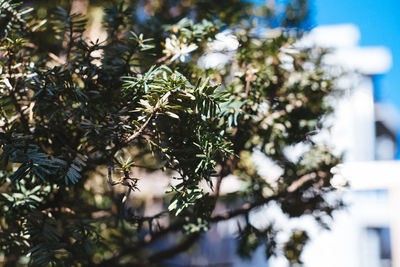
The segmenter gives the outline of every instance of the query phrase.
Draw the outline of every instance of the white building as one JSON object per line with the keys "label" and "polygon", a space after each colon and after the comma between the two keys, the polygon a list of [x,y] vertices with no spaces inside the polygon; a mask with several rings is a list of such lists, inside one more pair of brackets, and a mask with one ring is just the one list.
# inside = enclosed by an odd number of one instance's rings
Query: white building
{"label": "white building", "polygon": [[[375,161],[375,159],[393,159],[397,145],[395,140],[391,139],[390,131],[399,120],[391,114],[397,114],[388,107],[383,107],[375,104],[373,97],[374,91],[373,75],[386,73],[391,67],[391,53],[383,47],[359,47],[358,43],[360,35],[357,26],[351,25],[317,26],[304,41],[319,45],[335,48],[334,53],[328,58],[327,62],[344,67],[354,73],[341,79],[338,83],[341,88],[348,88],[336,109],[332,134],[334,146],[340,151],[345,151],[345,162],[339,169],[339,173],[349,181],[350,187],[341,192],[348,207],[344,210],[335,213],[332,231],[326,231],[310,226],[313,239],[304,251],[303,258],[305,267],[386,267],[390,266],[400,267],[400,213],[397,208],[400,204],[400,162],[392,161]],[[270,263],[270,267],[288,266],[282,259],[273,259]],[[381,131],[377,127],[386,127],[389,131]]]}

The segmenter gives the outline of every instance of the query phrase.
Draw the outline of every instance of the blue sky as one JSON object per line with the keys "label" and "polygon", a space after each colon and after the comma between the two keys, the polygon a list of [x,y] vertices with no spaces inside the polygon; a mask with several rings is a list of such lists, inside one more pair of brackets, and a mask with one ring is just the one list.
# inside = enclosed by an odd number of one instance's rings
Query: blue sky
{"label": "blue sky", "polygon": [[400,111],[400,0],[314,0],[312,5],[312,20],[315,24],[315,26],[319,25],[345,23],[353,23],[359,27],[361,34],[360,46],[385,46],[391,50],[393,59],[393,65],[390,71],[382,76],[375,95],[377,101],[385,102],[389,102],[396,105]]}
{"label": "blue sky", "polygon": [[[336,24],[351,23],[356,25],[360,28],[361,35],[360,46],[385,46],[391,50],[393,59],[393,65],[390,71],[379,78],[379,87],[375,95],[377,101],[388,102],[396,105],[400,111],[400,0],[309,0],[311,5],[311,25],[315,27],[319,25]],[[267,0],[247,0],[259,5],[264,4]],[[274,0],[278,3],[284,3],[290,0]]]}

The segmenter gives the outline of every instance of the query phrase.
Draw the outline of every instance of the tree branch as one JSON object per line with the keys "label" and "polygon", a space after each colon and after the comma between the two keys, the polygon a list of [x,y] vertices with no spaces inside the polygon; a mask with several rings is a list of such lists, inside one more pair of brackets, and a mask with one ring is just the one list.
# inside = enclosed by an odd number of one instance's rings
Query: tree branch
{"label": "tree branch", "polygon": [[125,143],[127,144],[131,142],[137,138],[137,137],[141,135],[143,131],[147,126],[151,120],[154,116],[156,112],[156,108],[153,113],[150,116],[140,128],[138,131],[127,139],[126,139]]}
{"label": "tree branch", "polygon": [[249,212],[253,209],[260,206],[265,204],[273,200],[276,200],[284,196],[277,194],[279,195],[275,195],[268,198],[261,199],[252,203],[249,203],[243,204],[241,208],[233,210],[228,211],[218,215],[212,216],[210,219],[211,222],[217,222],[230,219],[237,216],[242,215],[243,215]]}
{"label": "tree branch", "polygon": [[[224,212],[220,214],[212,216],[210,219],[210,223],[215,223],[233,218],[237,216],[248,214],[251,210],[273,201],[288,197],[297,191],[306,183],[319,177],[325,177],[324,173],[320,172],[314,173],[307,174],[301,177],[290,185],[287,189],[267,198],[260,199],[253,202],[243,204],[240,208]],[[146,235],[141,241],[130,247],[126,248],[113,258],[100,264],[99,266],[107,266],[111,263],[115,264],[119,258],[129,254],[135,250],[140,249],[170,233],[181,230],[184,223],[183,221],[179,221],[170,225],[170,226],[152,234]],[[184,241],[176,246],[163,251],[158,252],[152,255],[148,259],[148,263],[156,263],[166,259],[171,258],[175,255],[180,253],[190,248],[190,246],[198,239],[191,236],[190,236]],[[129,264],[125,266],[140,266],[142,265]],[[156,261],[156,256],[160,258],[160,260]]]}
{"label": "tree branch", "polygon": [[196,233],[189,235],[185,240],[178,244],[174,246],[164,250],[155,253],[148,258],[149,263],[153,264],[161,262],[166,259],[172,258],[176,255],[181,253],[187,250],[201,237],[201,233]]}
{"label": "tree branch", "polygon": [[[19,116],[20,117],[18,117],[21,122],[23,127],[26,134],[30,134],[29,124],[25,117],[16,97],[15,90],[16,90],[17,82],[16,80],[12,89],[10,89],[10,97],[16,111]],[[10,75],[11,77],[11,72]]]}
{"label": "tree branch", "polygon": [[175,256],[187,250],[201,237],[201,233],[194,233],[185,238],[183,241],[167,249],[156,252],[148,257],[146,260],[140,261],[136,261],[125,264],[118,264],[117,259],[126,254],[119,254],[118,256],[102,262],[99,264],[91,264],[90,266],[102,267],[115,266],[133,267],[146,266],[159,263],[167,259],[173,258]]}
{"label": "tree branch", "polygon": [[153,111],[153,112],[145,122],[145,123],[141,125],[140,129],[135,133],[126,139],[123,143],[119,145],[115,145],[115,146],[111,151],[109,157],[112,158],[113,158],[117,151],[122,148],[123,145],[126,145],[130,143],[140,136],[144,130],[148,125],[151,120],[155,115],[158,110],[158,107],[156,107]]}

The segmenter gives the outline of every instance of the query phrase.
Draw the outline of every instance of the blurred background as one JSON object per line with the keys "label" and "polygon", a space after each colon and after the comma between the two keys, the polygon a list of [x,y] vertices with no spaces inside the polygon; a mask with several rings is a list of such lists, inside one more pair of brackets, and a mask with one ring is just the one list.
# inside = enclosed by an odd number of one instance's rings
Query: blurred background
{"label": "blurred background", "polygon": [[[334,116],[330,117],[332,127],[329,132],[319,134],[319,138],[328,142],[335,147],[338,154],[344,153],[344,163],[334,170],[338,183],[347,182],[351,185],[339,191],[347,205],[346,209],[334,213],[330,231],[322,229],[305,216],[301,218],[289,221],[280,211],[278,207],[270,206],[253,211],[249,218],[254,226],[272,219],[283,229],[289,229],[300,225],[309,229],[311,240],[303,252],[303,266],[310,267],[390,267],[400,267],[400,163],[396,160],[400,159],[400,92],[398,88],[400,81],[400,0],[310,0],[308,17],[303,26],[308,31],[297,45],[302,46],[317,45],[331,50],[331,54],[326,58],[327,63],[345,70],[345,74],[336,82],[342,93],[340,98],[332,99],[335,109]],[[215,225],[200,243],[187,254],[179,256],[169,262],[170,266],[259,266],[284,267],[289,265],[283,256],[276,256],[266,262],[264,248],[259,248],[251,259],[242,259],[236,253],[236,244],[238,224],[237,219]],[[75,10],[90,9],[87,13],[92,26],[87,34],[88,38],[104,40],[105,36],[101,28],[102,8],[107,5],[107,1],[91,1],[88,8],[89,1],[73,1]],[[150,213],[160,204],[157,194],[163,195],[163,191],[155,192],[151,183],[141,192],[152,200],[153,206],[146,207],[146,212]],[[25,1],[37,4],[39,17],[47,16],[48,6],[54,6],[59,2],[65,5],[69,1]],[[257,6],[274,6],[278,9],[289,1],[283,0],[246,0]],[[259,167],[259,172],[270,171],[268,163],[263,158],[255,156],[254,161]],[[151,15],[144,9],[139,9],[136,14],[144,18]],[[234,190],[237,181],[233,177],[230,185],[224,190]],[[158,173],[152,173],[153,178],[146,180],[157,181]],[[216,1],[215,5],[221,4],[225,1]],[[298,148],[293,148],[294,155]]]}
{"label": "blurred background", "polygon": [[[309,38],[318,45],[334,47],[332,62],[346,67],[354,72],[338,81],[343,90],[348,90],[336,106],[335,122],[332,131],[333,145],[345,152],[344,164],[338,168],[338,176],[342,176],[349,181],[350,187],[342,193],[348,208],[335,214],[331,232],[317,232],[303,255],[305,266],[336,266],[395,267],[400,266],[400,218],[398,210],[400,203],[399,177],[400,171],[399,156],[399,129],[400,91],[398,87],[400,83],[400,35],[400,2],[395,0],[385,0],[379,1],[361,0],[347,1],[313,0],[312,5],[311,20],[313,24]],[[282,266],[277,263],[270,266]]]}
{"label": "blurred background", "polygon": [[[400,199],[400,164],[398,160],[400,156],[399,144],[400,130],[400,45],[400,1],[394,0],[375,1],[371,0],[312,0],[310,4],[310,13],[308,26],[311,31],[305,36],[303,41],[332,49],[332,54],[326,59],[331,63],[347,69],[349,74],[339,79],[338,85],[343,91],[343,95],[339,100],[335,99],[335,114],[332,120],[331,143],[339,151],[344,152],[344,162],[336,171],[338,180],[345,179],[351,185],[341,193],[348,208],[335,213],[330,231],[322,231],[303,218],[295,222],[288,222],[282,217],[281,224],[306,224],[313,234],[310,242],[304,250],[303,257],[304,266],[316,267],[323,266],[400,267],[400,217],[399,213]],[[284,259],[278,257],[269,260],[269,266],[288,266]],[[262,220],[267,214],[253,214]],[[256,1],[256,4],[263,5],[265,1]],[[260,262],[253,266],[263,266]],[[236,266],[247,266],[241,263]]]}

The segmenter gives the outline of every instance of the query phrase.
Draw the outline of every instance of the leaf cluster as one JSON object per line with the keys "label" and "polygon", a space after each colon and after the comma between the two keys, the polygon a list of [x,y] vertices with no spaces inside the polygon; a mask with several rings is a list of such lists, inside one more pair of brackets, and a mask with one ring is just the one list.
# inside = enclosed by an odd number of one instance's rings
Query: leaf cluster
{"label": "leaf cluster", "polygon": [[[248,3],[233,1],[232,5],[218,7],[210,1],[149,1],[147,6],[136,6],[123,2],[105,9],[103,23],[107,38],[103,41],[86,39],[84,34],[89,26],[85,14],[72,14],[66,9],[58,7],[48,21],[40,20],[9,0],[0,0],[0,24],[5,25],[0,37],[0,250],[9,266],[27,263],[33,265],[93,265],[116,266],[129,262],[137,265],[156,264],[187,250],[214,224],[221,221],[245,218],[245,224],[238,226],[238,254],[249,258],[258,246],[265,245],[267,258],[278,254],[286,255],[290,262],[300,262],[301,251],[308,238],[303,229],[294,229],[294,235],[280,245],[276,237],[282,229],[269,222],[257,227],[249,219],[257,208],[278,205],[289,218],[310,215],[324,228],[334,210],[342,206],[341,201],[326,197],[336,190],[330,184],[331,168],[340,162],[327,145],[318,143],[314,136],[327,127],[323,122],[332,110],[326,98],[335,90],[333,78],[327,75],[321,62],[325,52],[318,48],[295,48],[298,32],[283,27],[265,36],[257,35],[257,26],[241,21],[255,14]],[[201,69],[196,60],[209,50],[221,28],[220,20],[229,23],[231,37],[239,43],[229,62],[218,69]],[[165,52],[167,39],[174,35],[185,59],[180,62],[169,60]],[[255,154],[261,155],[274,168],[280,170],[278,175],[260,172],[254,162]],[[53,45],[54,40],[39,40],[39,31],[50,30],[55,32],[57,49],[50,51],[42,50]],[[138,7],[155,16],[140,22],[135,14]],[[286,152],[297,145],[307,148],[294,159]],[[228,192],[223,189],[233,175],[240,186]],[[149,215],[149,198],[159,202],[160,210]],[[290,16],[304,11],[299,0],[290,7]],[[172,3],[178,8],[175,16],[161,10]],[[159,185],[154,175],[166,182],[168,188]],[[151,191],[142,185],[141,181],[150,181]],[[158,241],[163,242],[165,251],[154,245]],[[271,23],[275,15],[264,18]],[[211,15],[206,15],[208,2]],[[221,206],[229,207],[227,211],[220,210]],[[187,18],[191,11],[195,19]],[[288,26],[297,23],[293,18]]]}

